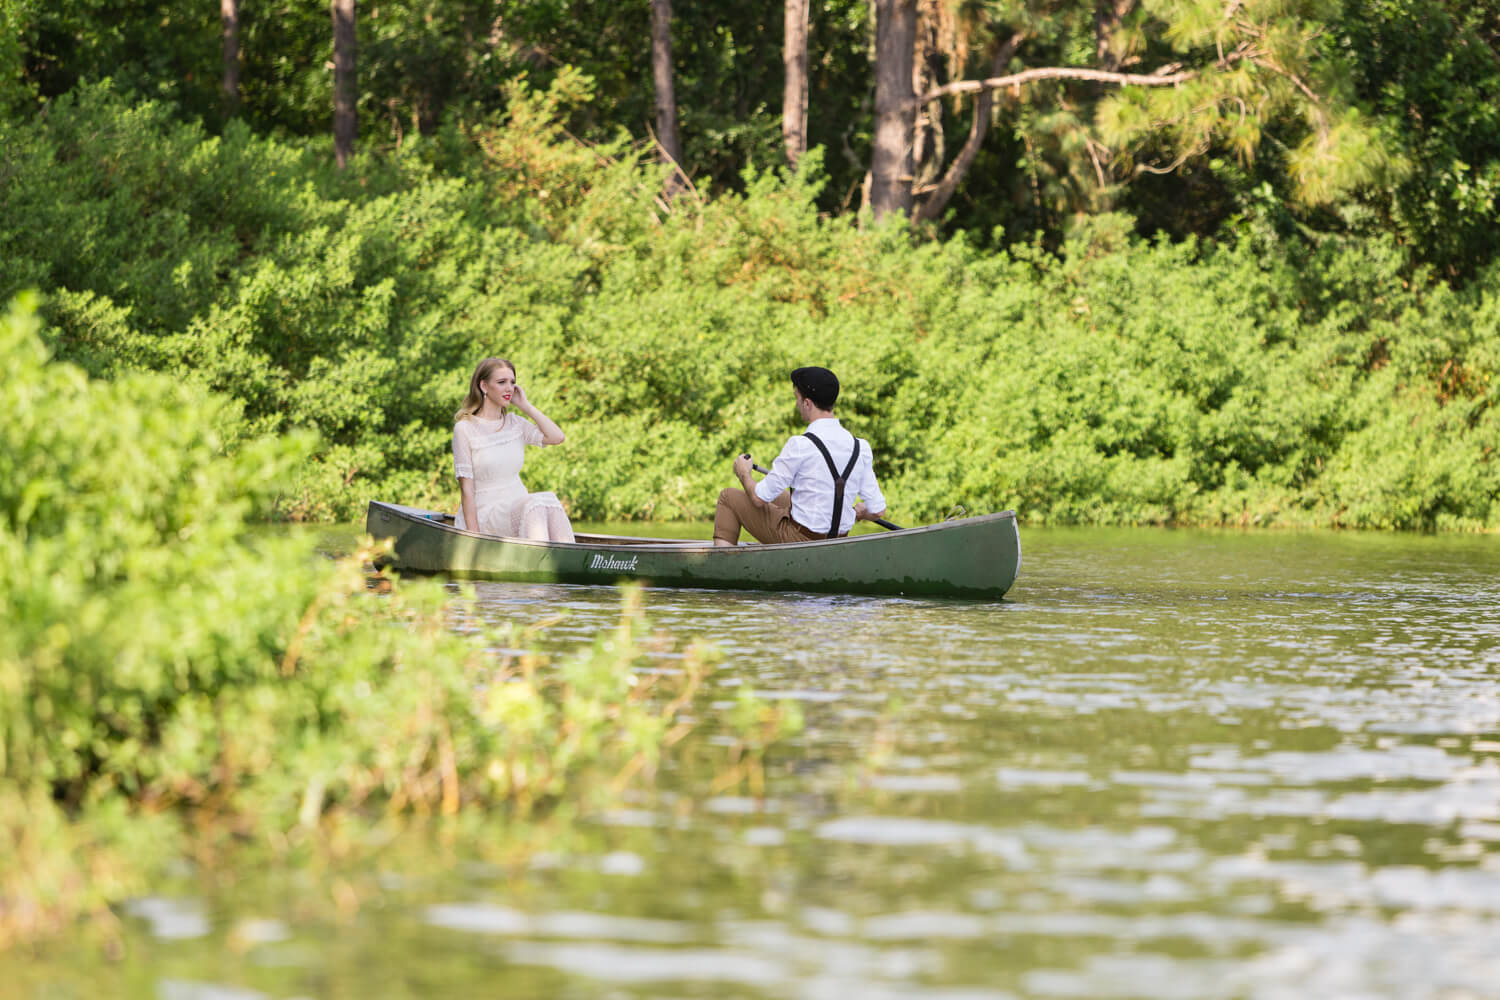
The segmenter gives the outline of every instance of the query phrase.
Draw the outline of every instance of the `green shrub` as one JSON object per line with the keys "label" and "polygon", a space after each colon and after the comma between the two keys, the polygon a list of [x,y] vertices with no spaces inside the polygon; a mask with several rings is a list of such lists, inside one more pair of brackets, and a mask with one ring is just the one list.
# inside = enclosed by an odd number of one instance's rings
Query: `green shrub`
{"label": "green shrub", "polygon": [[[839,411],[873,446],[892,509],[911,522],[934,520],[956,503],[1056,523],[1317,523],[1416,528],[1497,526],[1489,425],[1497,347],[1489,274],[1457,293],[1409,270],[1407,253],[1390,237],[1300,240],[1250,230],[1232,242],[1140,242],[1113,216],[1090,221],[1056,255],[1028,246],[982,253],[964,240],[919,243],[899,224],[868,227],[819,215],[820,152],[811,152],[796,175],[747,172],[743,193],[660,200],[661,169],[624,143],[590,148],[567,137],[557,121],[590,94],[588,80],[564,72],[544,94],[512,86],[504,120],[449,125],[436,141],[407,143],[399,157],[362,159],[337,178],[301,148],[231,128],[219,139],[95,88],[61,102],[0,155],[18,193],[0,220],[1,287],[36,280],[48,291],[49,338],[58,354],[104,376],[151,369],[228,394],[242,407],[241,436],[314,430],[320,444],[283,482],[276,513],[305,519],[356,518],[372,496],[453,509],[458,501],[448,451],[452,417],[475,360],[490,353],[514,359],[531,396],[569,432],[567,445],[528,456],[527,485],[560,493],[578,518],[706,518],[739,450],[769,459],[797,426],[785,373],[801,363],[827,364],[845,383]],[[1442,434],[1443,466],[1434,466],[1427,434]]]}
{"label": "green shrub", "polygon": [[[277,487],[313,447],[310,436],[245,438],[238,406],[179,379],[143,372],[105,383],[45,356],[32,301],[23,300],[0,320],[0,356],[7,360],[0,401],[8,415],[0,431],[0,602],[8,611],[0,642],[0,944],[49,929],[134,891],[169,857],[231,836],[261,845],[316,842],[323,827],[359,817],[497,810],[515,816],[565,801],[572,810],[601,807],[653,768],[686,726],[678,715],[714,662],[710,650],[691,647],[680,655],[648,636],[636,595],[628,595],[619,630],[557,660],[491,651],[536,648],[536,639],[517,626],[454,630],[452,616],[469,612],[437,583],[401,584],[386,596],[370,592],[362,565],[372,551],[337,562],[317,556],[308,540],[249,529],[269,512]],[[724,718],[726,731],[755,750],[795,720],[750,700]]]}

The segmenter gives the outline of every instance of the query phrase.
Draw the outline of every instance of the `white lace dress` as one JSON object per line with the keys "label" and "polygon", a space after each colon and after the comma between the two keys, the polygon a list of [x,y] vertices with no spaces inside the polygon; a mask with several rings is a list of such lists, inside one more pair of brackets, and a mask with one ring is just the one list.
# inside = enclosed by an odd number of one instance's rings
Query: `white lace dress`
{"label": "white lace dress", "polygon": [[535,425],[517,416],[509,415],[497,421],[470,416],[459,421],[454,428],[453,447],[455,477],[473,479],[477,526],[466,526],[461,504],[456,519],[456,527],[488,534],[543,540],[573,542],[574,538],[565,508],[552,492],[528,493],[519,475],[524,463],[524,446],[542,446],[542,433]]}

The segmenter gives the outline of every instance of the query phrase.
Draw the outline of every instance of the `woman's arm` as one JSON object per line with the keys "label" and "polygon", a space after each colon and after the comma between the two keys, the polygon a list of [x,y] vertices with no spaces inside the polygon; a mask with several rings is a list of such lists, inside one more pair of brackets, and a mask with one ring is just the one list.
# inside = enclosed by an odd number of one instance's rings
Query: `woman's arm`
{"label": "woman's arm", "polygon": [[472,478],[465,477],[458,479],[461,495],[461,510],[466,531],[480,531],[477,519],[477,508],[474,497],[474,482]]}
{"label": "woman's arm", "polygon": [[478,530],[473,474],[472,451],[469,435],[469,426],[464,420],[455,425],[452,444],[455,476],[458,480],[461,496],[461,513],[466,530]]}
{"label": "woman's arm", "polygon": [[566,439],[565,434],[555,422],[544,414],[528,400],[521,386],[516,384],[512,401],[522,413],[532,420],[542,435],[542,444],[547,445],[555,445],[563,443]]}

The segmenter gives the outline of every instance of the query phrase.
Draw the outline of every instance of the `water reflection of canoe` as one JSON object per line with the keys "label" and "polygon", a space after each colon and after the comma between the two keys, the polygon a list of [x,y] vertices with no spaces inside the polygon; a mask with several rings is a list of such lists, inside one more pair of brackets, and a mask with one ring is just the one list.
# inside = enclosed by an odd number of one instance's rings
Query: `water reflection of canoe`
{"label": "water reflection of canoe", "polygon": [[450,515],[372,500],[367,513],[366,529],[376,540],[393,539],[388,565],[405,572],[438,574],[465,579],[602,583],[631,579],[662,586],[1000,598],[1012,585],[1020,566],[1020,545],[1014,512],[995,513],[895,531],[800,543],[714,548],[708,540],[676,540],[579,533],[575,543],[548,543],[469,532],[454,527]]}

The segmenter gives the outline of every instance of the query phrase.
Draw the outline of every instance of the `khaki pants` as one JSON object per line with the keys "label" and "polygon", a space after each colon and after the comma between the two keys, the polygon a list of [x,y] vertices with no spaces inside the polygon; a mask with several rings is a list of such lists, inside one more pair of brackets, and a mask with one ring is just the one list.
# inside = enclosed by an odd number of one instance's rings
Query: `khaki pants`
{"label": "khaki pants", "polygon": [[764,543],[782,543],[801,542],[826,537],[822,534],[810,531],[795,522],[790,515],[790,491],[784,491],[766,506],[760,508],[742,488],[733,487],[722,490],[717,502],[714,523],[713,538],[735,544],[739,542],[741,526],[757,540]]}

